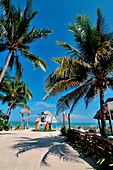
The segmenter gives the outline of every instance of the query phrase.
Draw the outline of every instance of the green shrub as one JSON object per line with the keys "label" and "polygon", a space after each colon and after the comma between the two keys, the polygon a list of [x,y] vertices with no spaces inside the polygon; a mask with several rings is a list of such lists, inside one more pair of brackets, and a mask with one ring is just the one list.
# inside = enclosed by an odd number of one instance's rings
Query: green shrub
{"label": "green shrub", "polygon": [[66,126],[65,125],[61,127],[60,131],[63,136],[66,136],[67,132]]}
{"label": "green shrub", "polygon": [[6,131],[10,130],[10,125],[7,120],[5,120],[3,119],[3,115],[1,113],[0,118],[0,131],[5,130]]}
{"label": "green shrub", "polygon": [[6,131],[10,130],[10,124],[8,124],[8,121],[4,121],[3,125],[3,129]]}

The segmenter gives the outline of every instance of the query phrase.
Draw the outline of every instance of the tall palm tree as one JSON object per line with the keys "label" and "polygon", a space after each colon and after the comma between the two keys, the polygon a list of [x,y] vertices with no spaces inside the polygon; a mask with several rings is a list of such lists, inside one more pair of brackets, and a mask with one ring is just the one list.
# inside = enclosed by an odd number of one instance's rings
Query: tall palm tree
{"label": "tall palm tree", "polygon": [[19,6],[17,8],[13,5],[11,0],[1,0],[0,3],[1,6],[3,10],[3,13],[0,14],[0,51],[8,51],[8,55],[3,69],[1,74],[0,75],[0,84],[4,76],[5,72],[8,66],[11,70],[13,67],[15,62],[16,66],[16,71],[19,78],[20,78],[21,75],[23,70],[22,67],[19,57],[20,53],[21,54],[28,60],[33,64],[35,69],[39,66],[38,65],[44,70],[46,69],[46,65],[45,63],[40,57],[33,54],[29,52],[30,48],[30,44],[38,39],[42,38],[43,37],[47,37],[51,32],[52,31],[44,28],[42,29],[36,29],[33,27],[30,31],[30,27],[31,21],[38,13],[38,11],[32,12],[32,2],[31,0],[27,0],[27,2],[23,14]]}
{"label": "tall palm tree", "polygon": [[5,81],[4,84],[4,86],[2,86],[0,97],[0,100],[1,98],[3,104],[6,103],[8,103],[8,109],[6,114],[9,118],[10,116],[11,110],[17,107],[18,106],[23,107],[23,106],[25,107],[27,103],[27,101],[31,99],[32,98],[32,94],[30,90],[26,84],[25,82],[16,80],[14,77],[13,79],[9,81]]}
{"label": "tall palm tree", "polygon": [[54,59],[61,64],[51,75],[47,77],[46,84],[46,94],[45,98],[49,96],[55,95],[56,93],[71,89],[68,94],[62,97],[58,100],[57,109],[58,113],[60,111],[62,106],[66,108],[70,108],[70,113],[71,113],[79,100],[84,97],[85,102],[87,107],[90,102],[99,94],[100,98],[101,119],[102,127],[101,134],[105,137],[106,123],[105,111],[104,98],[104,93],[107,87],[113,89],[113,78],[111,74],[113,71],[113,33],[108,31],[106,24],[105,19],[100,10],[101,9],[97,9],[97,22],[95,26],[92,26],[91,22],[88,16],[82,15],[77,16],[76,21],[73,25],[69,24],[70,29],[73,34],[76,44],[77,48],[74,47],[67,43],[62,42],[57,40],[57,43],[65,49],[69,51],[67,54],[69,57]]}

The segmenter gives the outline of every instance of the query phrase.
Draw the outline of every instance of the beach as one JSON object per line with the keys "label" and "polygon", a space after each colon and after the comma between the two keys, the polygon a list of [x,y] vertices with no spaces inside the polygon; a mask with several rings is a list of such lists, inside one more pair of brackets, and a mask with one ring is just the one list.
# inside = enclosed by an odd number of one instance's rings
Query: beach
{"label": "beach", "polygon": [[76,150],[72,148],[69,144],[65,142],[65,137],[59,136],[60,132],[59,131],[53,132],[35,132],[30,130],[32,129],[27,129],[29,130],[14,131],[14,130],[6,132],[7,131],[1,131],[0,134],[0,170],[62,170],[77,170],[94,169],[91,165],[84,160]]}

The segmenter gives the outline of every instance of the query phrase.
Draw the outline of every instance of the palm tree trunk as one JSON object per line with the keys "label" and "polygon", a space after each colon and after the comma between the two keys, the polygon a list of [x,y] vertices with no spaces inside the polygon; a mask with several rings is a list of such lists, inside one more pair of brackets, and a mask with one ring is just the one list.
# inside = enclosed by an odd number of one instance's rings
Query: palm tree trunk
{"label": "palm tree trunk", "polygon": [[11,109],[13,105],[13,103],[11,103],[7,111],[7,113],[8,119],[6,120],[9,120],[11,111]]}
{"label": "palm tree trunk", "polygon": [[101,135],[104,137],[106,137],[106,133],[105,135],[106,129],[106,119],[105,110],[104,97],[104,88],[100,88],[100,103],[101,117],[101,122],[102,126],[101,131]]}
{"label": "palm tree trunk", "polygon": [[63,127],[65,124],[65,115],[63,111],[62,115]]}
{"label": "palm tree trunk", "polygon": [[70,122],[70,112],[68,115],[68,121],[69,129],[71,129]]}
{"label": "palm tree trunk", "polygon": [[9,64],[9,62],[11,58],[13,51],[14,50],[10,51],[9,55],[8,56],[4,67],[0,75],[0,84],[3,78],[7,68]]}
{"label": "palm tree trunk", "polygon": [[11,107],[9,107],[7,111],[7,116],[10,116],[11,111]]}

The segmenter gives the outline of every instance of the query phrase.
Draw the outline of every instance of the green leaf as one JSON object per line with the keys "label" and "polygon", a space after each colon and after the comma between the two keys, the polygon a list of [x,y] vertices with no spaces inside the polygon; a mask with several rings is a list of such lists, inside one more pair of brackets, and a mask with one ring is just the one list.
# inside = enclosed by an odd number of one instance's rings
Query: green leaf
{"label": "green leaf", "polygon": [[97,147],[101,149],[101,150],[105,150],[105,149],[99,146]]}
{"label": "green leaf", "polygon": [[63,57],[56,57],[58,58],[53,58],[52,60],[57,63],[61,64],[63,59]]}
{"label": "green leaf", "polygon": [[47,68],[47,67],[44,62],[45,61],[40,60],[39,63],[39,65],[44,72],[46,72]]}
{"label": "green leaf", "polygon": [[103,158],[100,163],[100,166],[105,160],[105,158]]}
{"label": "green leaf", "polygon": [[113,166],[113,164],[109,164],[109,166]]}
{"label": "green leaf", "polygon": [[101,160],[100,158],[96,163],[99,164]]}

